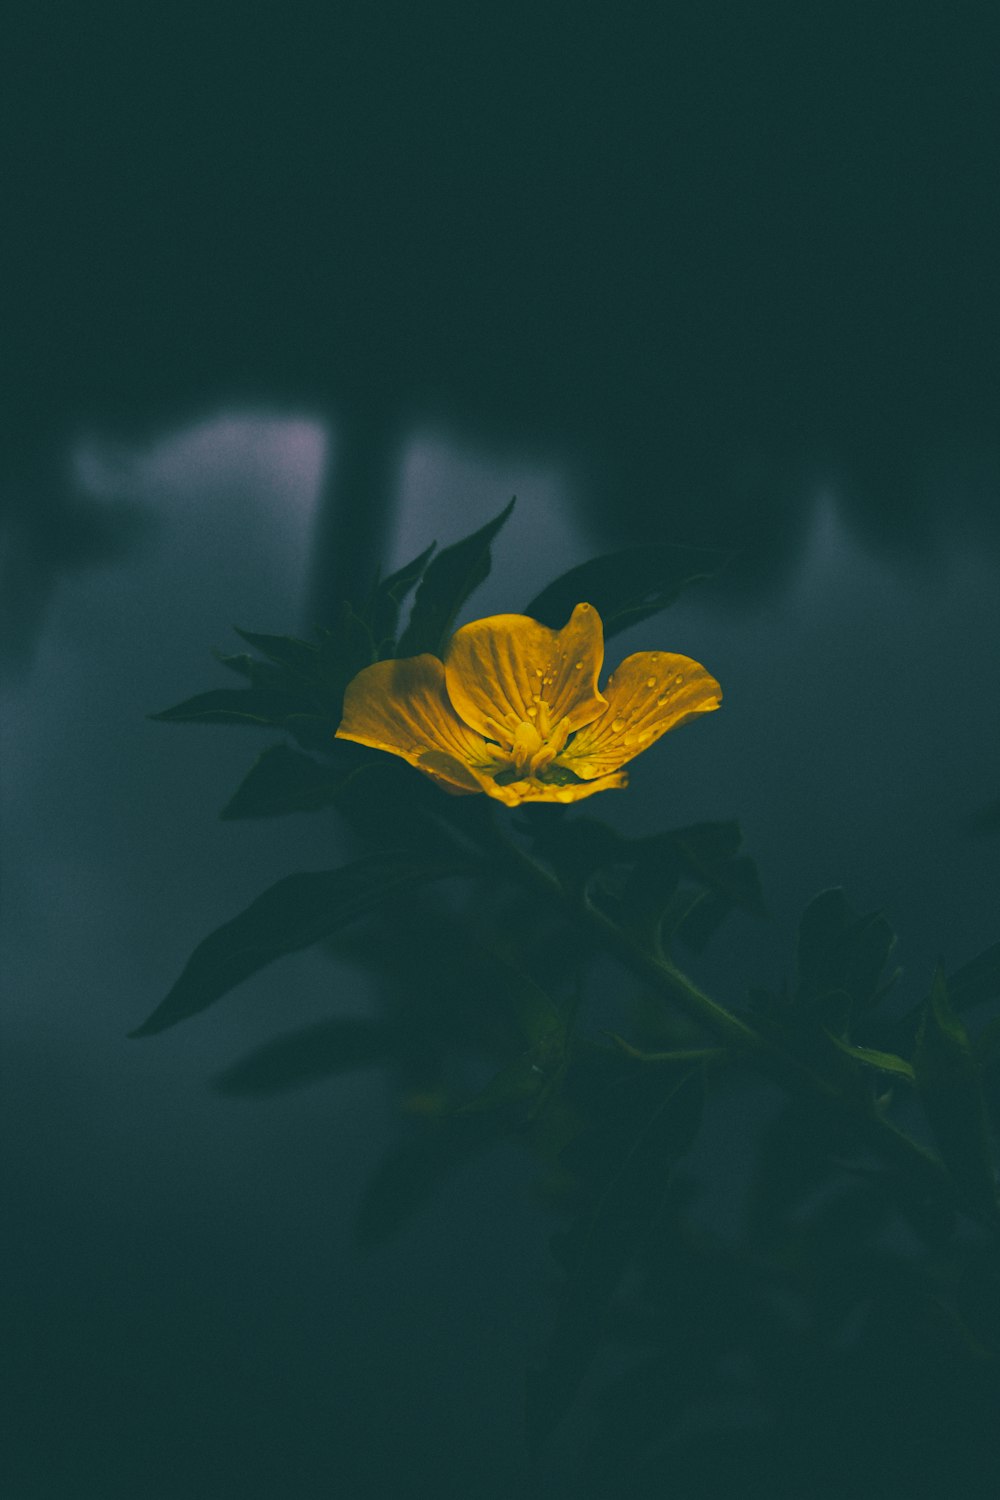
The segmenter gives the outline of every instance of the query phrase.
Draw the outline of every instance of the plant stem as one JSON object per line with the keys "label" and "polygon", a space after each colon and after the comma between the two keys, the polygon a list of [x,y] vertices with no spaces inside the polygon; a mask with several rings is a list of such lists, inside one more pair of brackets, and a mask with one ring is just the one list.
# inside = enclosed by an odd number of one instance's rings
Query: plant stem
{"label": "plant stem", "polygon": [[[920,1181],[926,1189],[951,1197],[959,1190],[938,1156],[860,1100],[843,1094],[835,1084],[780,1047],[776,1042],[704,993],[665,956],[643,945],[585,896],[574,901],[556,876],[511,839],[494,822],[491,839],[507,866],[579,921],[584,922],[625,965],[660,993],[670,998],[740,1057],[788,1090],[831,1109],[847,1119],[869,1145],[890,1159],[903,1173]],[[962,1206],[968,1214],[989,1230],[997,1226],[979,1207],[962,1196]]]}

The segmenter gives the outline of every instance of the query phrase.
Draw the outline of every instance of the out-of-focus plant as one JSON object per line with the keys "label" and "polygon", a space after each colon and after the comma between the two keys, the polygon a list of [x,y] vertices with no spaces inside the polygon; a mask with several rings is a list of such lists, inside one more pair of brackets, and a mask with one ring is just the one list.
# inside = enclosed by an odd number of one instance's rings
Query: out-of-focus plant
{"label": "out-of-focus plant", "polygon": [[[468,598],[490,570],[490,545],[512,506],[487,526],[441,553],[432,548],[343,608],[337,627],[306,640],[240,632],[251,652],[221,658],[242,685],[205,692],[155,717],[166,722],[238,724],[278,731],[220,815],[231,820],[335,809],[364,851],[342,868],[288,875],[199,945],[171,991],[134,1035],[148,1036],[198,1014],[274,959],[316,943],[364,964],[382,980],[379,1017],[341,1015],[280,1037],[232,1066],[217,1082],[225,1093],[261,1096],[362,1066],[383,1065],[396,1077],[406,1134],[370,1184],[358,1227],[368,1243],[390,1234],[450,1173],[504,1137],[521,1142],[534,1162],[535,1187],[562,1223],[551,1244],[560,1275],[546,1349],[527,1379],[527,1445],[544,1465],[545,1443],[582,1398],[589,1414],[575,1495],[690,1496],[720,1492],[787,1497],[988,1494],[1000,1388],[1000,1266],[993,1120],[1000,1106],[1000,943],[948,975],[940,969],[900,1002],[892,930],[882,913],[858,914],[840,889],[822,892],[804,909],[791,978],[776,991],[748,986],[743,1001],[711,998],[686,972],[734,910],[764,915],[758,876],[732,820],[628,836],[567,804],[625,784],[624,765],[681,722],[718,706],[721,688],[699,663],[661,651],[631,655],[600,688],[604,640],[665,610],[685,586],[720,570],[723,554],[680,546],[629,550],[574,568],[515,613],[454,627]],[[711,1165],[689,1166],[708,1109],[733,1119],[755,1078],[759,1141],[739,1238],[724,1237],[697,1213]],[[621,978],[611,987],[602,955],[617,961]]]}

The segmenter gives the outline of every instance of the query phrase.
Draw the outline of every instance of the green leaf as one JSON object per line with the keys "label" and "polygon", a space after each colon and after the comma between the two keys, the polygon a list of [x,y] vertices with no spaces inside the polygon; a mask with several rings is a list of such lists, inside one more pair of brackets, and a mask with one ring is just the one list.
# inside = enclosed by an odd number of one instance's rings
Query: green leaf
{"label": "green leaf", "polygon": [[1000,997],[1000,943],[996,943],[960,968],[948,978],[948,993],[955,1011],[964,1012],[976,1006]]}
{"label": "green leaf", "polygon": [[978,1063],[964,1026],[952,1007],[943,971],[938,969],[922,1016],[914,1060],[916,1082],[928,1118],[947,1166],[970,1205],[994,1220],[997,1216],[997,1198],[992,1146]]}
{"label": "green leaf", "polygon": [[683,1064],[710,1063],[719,1062],[727,1058],[729,1054],[722,1048],[685,1048],[662,1051],[645,1051],[634,1046],[618,1034],[611,1032],[607,1033],[616,1046],[627,1056],[637,1061],[650,1064],[675,1066]]}
{"label": "green leaf", "polygon": [[310,683],[315,681],[318,675],[318,649],[315,644],[292,637],[270,635],[250,632],[234,627],[238,635],[271,661],[284,668],[295,677]]}
{"label": "green leaf", "polygon": [[671,1165],[689,1148],[697,1131],[703,1099],[703,1069],[682,1067],[669,1085],[659,1070],[637,1068],[635,1063],[609,1053],[615,1073],[599,1097],[583,1098],[580,1106],[587,1110],[587,1131],[569,1147],[573,1160],[592,1163],[595,1180],[592,1205],[552,1247],[567,1273],[544,1366],[529,1373],[527,1400],[529,1443],[534,1451],[566,1414],[601,1340],[607,1309],[624,1273],[657,1218],[668,1190]]}
{"label": "green leaf", "polygon": [[318,652],[318,666],[321,690],[325,701],[329,703],[335,726],[340,722],[344,692],[348,684],[360,671],[374,663],[377,657],[377,649],[368,623],[354,611],[349,602],[343,602],[336,627],[322,632]]}
{"label": "green leaf", "polygon": [[362,1017],[335,1017],[287,1034],[256,1049],[214,1079],[215,1089],[226,1095],[254,1097],[271,1095],[325,1079],[352,1070],[384,1063],[393,1056],[393,1037],[389,1028],[382,1023]]}
{"label": "green leaf", "polygon": [[203,939],[165,999],[131,1036],[142,1037],[154,1034],[203,1011],[245,979],[283,955],[309,947],[412,886],[457,872],[457,866],[376,856],[336,870],[292,875],[272,886],[238,916]]}
{"label": "green leaf", "polygon": [[151,719],[161,722],[191,723],[241,724],[253,727],[282,726],[290,718],[303,713],[305,706],[302,699],[289,693],[252,687],[247,689],[217,689],[199,694],[169,709],[150,715]]}
{"label": "green leaf", "polygon": [[537,1099],[551,1079],[560,1062],[560,1048],[551,1044],[532,1047],[501,1069],[475,1096],[455,1112],[461,1115],[502,1112],[509,1113],[512,1107]]}
{"label": "green leaf", "polygon": [[510,516],[515,503],[513,498],[499,515],[472,535],[440,552],[429,565],[419,585],[409,623],[399,642],[397,655],[406,657],[428,652],[441,656],[449,640],[458,611],[472,593],[489,575],[491,564],[490,543]]}
{"label": "green leaf", "polygon": [[420,580],[436,548],[437,543],[433,543],[414,560],[376,584],[364,612],[376,644],[393,643],[398,629],[400,608],[404,599]]}
{"label": "green leaf", "polygon": [[807,1011],[822,1013],[833,996],[847,996],[846,1009],[869,1008],[884,994],[887,987],[881,984],[881,977],[896,940],[891,926],[880,912],[858,916],[839,887],[818,894],[806,908],[800,921],[798,943],[796,1000]]}
{"label": "green leaf", "polygon": [[635,547],[589,561],[574,568],[551,583],[525,607],[524,613],[557,630],[565,625],[577,603],[588,602],[601,614],[605,639],[669,607],[688,584],[718,575],[734,554],[715,549],[665,544],[657,546]]}
{"label": "green leaf", "polygon": [[372,770],[370,763],[353,764],[336,768],[325,765],[280,743],[269,748],[261,754],[232,798],[219,815],[223,820],[268,817],[304,811],[313,811],[331,806],[356,789],[358,781]]}
{"label": "green leaf", "polygon": [[849,1044],[827,1029],[826,1033],[830,1041],[843,1053],[859,1062],[883,1072],[903,1077],[910,1083],[916,1083],[913,1066],[894,1054]]}

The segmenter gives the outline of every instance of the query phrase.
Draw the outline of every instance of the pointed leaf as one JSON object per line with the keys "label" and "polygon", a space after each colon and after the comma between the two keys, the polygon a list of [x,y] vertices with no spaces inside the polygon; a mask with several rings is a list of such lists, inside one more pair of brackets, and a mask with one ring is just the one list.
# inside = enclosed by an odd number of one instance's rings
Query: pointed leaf
{"label": "pointed leaf", "polygon": [[994,1220],[998,1214],[992,1146],[978,1063],[967,1033],[952,1006],[943,972],[938,968],[923,1014],[914,1059],[914,1069],[924,1108],[947,1166],[970,1205]]}
{"label": "pointed leaf", "polygon": [[398,628],[400,607],[405,598],[420,580],[436,548],[437,543],[433,543],[416,558],[377,584],[366,608],[365,614],[369,622],[373,638],[377,645],[394,642]]}
{"label": "pointed leaf", "polygon": [[1000,943],[996,943],[956,971],[948,980],[948,993],[955,1011],[964,1012],[973,1007],[1000,997]]}
{"label": "pointed leaf", "polygon": [[370,763],[353,764],[337,767],[325,766],[311,757],[280,744],[269,748],[261,754],[220,816],[224,820],[278,816],[301,811],[313,811],[335,805],[343,796],[353,794],[359,781],[372,769]]}
{"label": "pointed leaf", "polygon": [[718,575],[734,555],[720,550],[669,544],[649,547],[635,547],[589,561],[572,569],[549,585],[525,607],[524,613],[556,630],[565,625],[577,603],[588,602],[601,614],[605,639],[669,607],[687,584]]}
{"label": "pointed leaf", "polygon": [[895,933],[881,912],[875,912],[859,917],[839,887],[818,894],[803,911],[799,929],[796,996],[798,1003],[809,1010],[822,1009],[827,998],[836,991],[848,997],[848,1009],[869,1008],[886,993],[888,986],[880,983],[888,957],[895,944]]}
{"label": "pointed leaf", "polygon": [[169,709],[149,715],[151,719],[161,722],[209,723],[247,725],[252,727],[281,726],[291,717],[302,714],[306,706],[301,698],[288,693],[252,687],[248,689],[215,689],[195,696]]}
{"label": "pointed leaf", "polygon": [[215,1078],[214,1086],[220,1093],[236,1096],[267,1096],[315,1082],[352,1070],[386,1062],[393,1056],[393,1038],[390,1029],[382,1023],[363,1017],[335,1017],[287,1034],[254,1050]]}
{"label": "pointed leaf", "polygon": [[510,516],[515,503],[514,499],[490,522],[472,535],[440,552],[429,565],[420,583],[409,623],[398,645],[398,656],[405,657],[428,652],[441,656],[451,635],[458,611],[475,589],[489,575],[491,564],[490,543]]}
{"label": "pointed leaf", "polygon": [[175,985],[147,1020],[129,1035],[136,1037],[150,1036],[206,1009],[235,986],[281,956],[311,946],[411,886],[454,873],[458,867],[377,856],[336,870],[288,876],[266,891],[241,914],[209,935],[195,950]]}
{"label": "pointed leaf", "polygon": [[284,668],[295,677],[311,682],[318,676],[318,649],[315,644],[292,637],[270,635],[250,632],[234,627],[238,635],[271,661]]}
{"label": "pointed leaf", "polygon": [[913,1067],[903,1059],[893,1054],[850,1044],[844,1041],[828,1029],[826,1033],[830,1041],[842,1052],[855,1060],[880,1071],[902,1077],[912,1084],[916,1081]]}

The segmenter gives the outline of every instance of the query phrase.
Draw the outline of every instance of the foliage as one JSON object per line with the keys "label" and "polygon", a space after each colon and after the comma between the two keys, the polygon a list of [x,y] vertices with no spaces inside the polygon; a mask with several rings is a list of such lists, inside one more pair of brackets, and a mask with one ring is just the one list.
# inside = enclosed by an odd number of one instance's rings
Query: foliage
{"label": "foliage", "polygon": [[[369,970],[384,1002],[378,1017],[336,1015],[259,1048],[216,1080],[221,1092],[257,1098],[377,1065],[394,1078],[405,1127],[398,1147],[377,1172],[362,1205],[359,1237],[374,1245],[426,1206],[441,1183],[504,1140],[517,1142],[533,1164],[534,1188],[560,1226],[552,1236],[555,1299],[548,1339],[527,1376],[526,1439],[541,1466],[554,1431],[589,1414],[574,1494],[712,1494],[725,1485],[746,1496],[978,1493],[1000,1389],[1000,1283],[994,1123],[1000,1113],[1000,942],[947,975],[939,968],[907,1003],[891,927],[883,912],[857,913],[842,889],[825,890],[805,905],[787,979],[775,988],[749,986],[743,1003],[720,1005],[686,975],[726,921],[766,918],[759,877],[735,821],[722,819],[629,838],[601,819],[558,805],[503,809],[481,797],[448,797],[412,768],[334,737],[346,683],[372,662],[425,651],[439,653],[472,592],[490,570],[490,546],[512,509],[442,552],[429,548],[309,641],[239,632],[253,652],[221,659],[246,685],[206,691],[155,718],[264,727],[285,737],[263,751],[221,814],[227,819],[333,811],[369,852],[340,869],[288,875],[199,945],[175,985],[134,1036],[151,1035],[200,1013],[280,956],[314,943]],[[601,557],[555,580],[524,611],[556,628],[583,597],[603,611],[608,634],[667,607],[685,585],[718,570],[725,556],[676,547]],[[755,1160],[736,1239],[706,1227],[699,1205],[703,1120],[736,1132],[745,1107],[757,1121]],[[609,989],[607,955],[625,976]]]}

